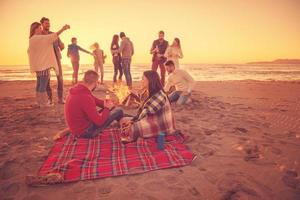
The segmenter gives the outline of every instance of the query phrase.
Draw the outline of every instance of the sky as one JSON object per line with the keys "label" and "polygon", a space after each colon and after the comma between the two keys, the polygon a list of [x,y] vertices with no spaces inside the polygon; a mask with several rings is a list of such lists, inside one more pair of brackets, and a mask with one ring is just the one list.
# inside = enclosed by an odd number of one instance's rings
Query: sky
{"label": "sky", "polygon": [[[109,49],[113,35],[124,31],[134,44],[135,48],[135,54],[133,58],[133,63],[151,63],[151,57],[149,51],[153,40],[157,38],[158,30],[164,30],[166,39],[171,43],[175,37],[180,38],[184,57],[181,62],[186,64],[191,63],[242,63],[256,61],[273,60],[279,58],[300,58],[300,0],[177,0],[166,0],[162,1],[156,0],[147,1],[137,0],[116,0],[112,1],[106,0],[53,0],[49,1],[31,0],[0,0],[0,24],[1,28],[0,35],[0,65],[9,65],[28,64],[28,58],[27,53],[29,29],[31,23],[40,20],[42,16],[49,17],[52,31],[56,31],[68,23],[72,28],[61,35],[61,39],[67,47],[70,42],[71,37],[77,37],[80,46],[89,50],[90,45],[97,41],[108,56],[106,63],[111,63],[111,57]],[[94,59],[89,55],[81,53],[81,63],[92,64]],[[64,49],[62,62],[67,65],[69,62]]]}

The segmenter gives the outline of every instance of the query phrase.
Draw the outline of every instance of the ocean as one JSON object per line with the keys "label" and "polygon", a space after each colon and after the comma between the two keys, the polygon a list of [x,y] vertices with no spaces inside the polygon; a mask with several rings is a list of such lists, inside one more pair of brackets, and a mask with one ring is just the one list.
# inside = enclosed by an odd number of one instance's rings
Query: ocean
{"label": "ocean", "polygon": [[[278,80],[291,81],[300,80],[300,64],[182,64],[181,68],[186,70],[193,76],[195,80],[200,81],[242,80]],[[35,76],[30,73],[29,66],[23,65],[14,65],[8,66],[0,65],[0,80],[4,81],[13,80],[35,80]],[[143,71],[151,69],[150,65],[142,64],[132,64],[131,69],[132,77],[134,81],[140,80],[142,76]],[[113,66],[108,64],[104,66],[104,80],[112,80],[113,74]],[[72,80],[72,67],[69,65],[63,65],[64,80]],[[79,79],[81,79],[84,72],[89,69],[94,69],[93,65],[81,64],[79,72]],[[52,76],[54,76],[54,72],[52,70]]]}

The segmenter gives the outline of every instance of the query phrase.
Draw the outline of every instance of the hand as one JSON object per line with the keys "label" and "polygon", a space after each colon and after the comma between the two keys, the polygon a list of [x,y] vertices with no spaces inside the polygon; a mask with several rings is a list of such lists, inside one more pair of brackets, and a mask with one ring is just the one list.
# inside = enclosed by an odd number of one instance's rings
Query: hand
{"label": "hand", "polygon": [[70,25],[66,25],[68,24],[64,25],[62,29],[65,30],[70,29]]}
{"label": "hand", "polygon": [[115,107],[114,103],[110,100],[106,101],[108,100],[105,100],[104,105],[104,107],[108,108],[110,110]]}
{"label": "hand", "polygon": [[129,117],[124,117],[120,120],[120,124],[123,126],[124,126],[128,125],[131,121],[131,118]]}
{"label": "hand", "polygon": [[190,92],[186,91],[183,91],[181,94],[181,95],[188,96],[190,95]]}
{"label": "hand", "polygon": [[70,130],[67,128],[63,129],[63,130],[58,132],[58,133],[53,136],[53,140],[55,141],[61,138],[70,133]]}

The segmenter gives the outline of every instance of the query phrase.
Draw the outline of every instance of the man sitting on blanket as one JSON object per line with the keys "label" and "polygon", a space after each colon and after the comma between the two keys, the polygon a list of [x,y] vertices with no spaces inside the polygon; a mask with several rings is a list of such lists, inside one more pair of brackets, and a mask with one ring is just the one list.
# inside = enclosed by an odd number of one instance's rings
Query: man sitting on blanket
{"label": "man sitting on blanket", "polygon": [[175,87],[175,91],[171,92],[168,96],[171,103],[175,102],[180,105],[182,105],[190,102],[191,100],[190,98],[195,82],[191,75],[186,71],[182,69],[175,68],[174,62],[170,60],[165,63],[166,69],[169,75],[164,90],[169,93],[170,88],[174,86]]}
{"label": "man sitting on blanket", "polygon": [[[99,77],[98,73],[92,70],[89,70],[84,74],[83,83],[76,85],[70,89],[66,100],[65,109],[65,119],[68,126],[70,132],[76,137],[91,138],[96,136],[100,133],[107,127],[115,120],[119,121],[123,116],[123,110],[120,108],[115,108],[113,103],[110,101],[107,102],[103,100],[99,99],[92,95],[92,92],[96,89],[98,82]],[[57,139],[63,136],[66,132],[68,131],[64,130],[53,139]],[[101,111],[97,111],[97,107],[103,108]]]}

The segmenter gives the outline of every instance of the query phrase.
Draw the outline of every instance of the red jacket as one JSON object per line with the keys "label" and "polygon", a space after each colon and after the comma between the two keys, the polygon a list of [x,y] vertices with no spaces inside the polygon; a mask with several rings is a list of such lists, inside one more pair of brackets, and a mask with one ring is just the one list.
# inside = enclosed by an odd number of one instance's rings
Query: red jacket
{"label": "red jacket", "polygon": [[87,87],[81,84],[77,84],[77,85],[71,88],[67,97],[65,105],[65,119],[68,126],[72,134],[78,136],[84,133],[89,126],[93,123],[100,126],[106,121],[108,117],[110,112],[108,108],[104,108],[103,111],[100,113],[97,111],[96,106],[100,107],[104,107],[104,101],[96,98]]}

